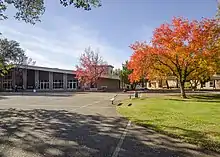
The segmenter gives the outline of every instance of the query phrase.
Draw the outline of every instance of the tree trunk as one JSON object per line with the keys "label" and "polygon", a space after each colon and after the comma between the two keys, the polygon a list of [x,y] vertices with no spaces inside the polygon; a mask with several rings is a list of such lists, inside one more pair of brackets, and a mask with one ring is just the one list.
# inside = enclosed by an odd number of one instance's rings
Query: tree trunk
{"label": "tree trunk", "polygon": [[134,90],[136,89],[136,83],[133,83],[131,87],[133,91]]}
{"label": "tree trunk", "polygon": [[176,87],[177,88],[178,88],[179,82],[177,78],[176,82],[177,80]]}
{"label": "tree trunk", "polygon": [[125,87],[124,80],[123,76],[121,80],[122,84],[121,87],[122,85],[122,89],[126,88]]}
{"label": "tree trunk", "polygon": [[193,92],[193,82],[189,81],[190,83],[190,85]]}
{"label": "tree trunk", "polygon": [[162,80],[160,78],[158,85],[159,88],[162,88],[163,87],[162,82]]}
{"label": "tree trunk", "polygon": [[143,78],[142,81],[142,88],[144,88],[144,83],[145,83]]}
{"label": "tree trunk", "polygon": [[185,82],[184,81],[180,81],[180,85],[181,97],[183,98],[187,98],[185,92]]}
{"label": "tree trunk", "polygon": [[198,89],[197,88],[199,81],[196,80],[194,86],[194,91]]}
{"label": "tree trunk", "polygon": [[190,84],[192,91],[195,91],[197,86],[197,82],[195,81],[190,81]]}
{"label": "tree trunk", "polygon": [[213,84],[213,89],[216,89],[216,84],[214,79]]}
{"label": "tree trunk", "polygon": [[151,88],[151,83],[152,82],[148,81],[148,87]]}
{"label": "tree trunk", "polygon": [[167,79],[166,82],[167,89],[170,89],[169,86]]}

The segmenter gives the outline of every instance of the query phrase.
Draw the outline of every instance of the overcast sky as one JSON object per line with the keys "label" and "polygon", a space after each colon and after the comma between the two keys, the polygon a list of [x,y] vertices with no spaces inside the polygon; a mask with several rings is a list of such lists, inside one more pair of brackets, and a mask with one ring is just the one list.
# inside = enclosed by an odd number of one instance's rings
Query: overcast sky
{"label": "overcast sky", "polygon": [[14,20],[12,16],[14,12],[13,8],[9,8],[7,13],[10,15],[8,20],[0,21],[0,30],[3,34],[3,36],[13,40],[17,40],[28,56],[33,58],[38,66],[44,66],[69,69],[74,69],[80,54],[89,46],[98,51],[108,63],[116,67],[121,67],[121,63],[128,59],[132,53],[128,46],[136,41],[150,40],[153,30],[161,24],[165,22],[169,22],[173,16],[179,16],[186,17],[190,19],[200,19],[203,17],[215,17],[217,6],[217,0],[102,0],[102,7],[94,9],[90,11],[86,11],[72,7],[65,8],[60,5],[58,0],[46,0],[46,11],[42,18],[42,22],[33,25]]}

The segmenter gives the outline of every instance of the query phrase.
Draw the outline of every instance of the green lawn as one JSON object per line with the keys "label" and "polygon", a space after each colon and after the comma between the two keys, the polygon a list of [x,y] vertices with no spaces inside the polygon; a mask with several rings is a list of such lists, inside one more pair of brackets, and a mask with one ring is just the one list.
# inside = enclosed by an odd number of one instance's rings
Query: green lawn
{"label": "green lawn", "polygon": [[196,95],[192,96],[189,96],[189,98],[183,100],[176,96],[165,96],[150,98],[127,100],[118,105],[117,109],[119,113],[140,125],[153,129],[164,134],[183,139],[188,142],[196,144],[202,147],[220,152],[220,95]]}

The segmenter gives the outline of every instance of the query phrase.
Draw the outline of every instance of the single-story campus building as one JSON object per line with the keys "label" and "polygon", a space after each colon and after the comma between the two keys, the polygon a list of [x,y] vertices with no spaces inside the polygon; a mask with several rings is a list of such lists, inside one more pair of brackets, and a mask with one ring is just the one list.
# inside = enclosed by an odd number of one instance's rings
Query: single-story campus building
{"label": "single-story campus building", "polygon": [[[175,77],[171,77],[171,75],[167,80],[155,81],[157,80],[153,81],[147,82],[146,87],[150,89],[154,89],[167,88],[167,86],[170,88],[178,88],[178,82]],[[212,76],[209,81],[205,82],[201,83],[203,84],[199,83],[197,86],[197,89],[220,89],[220,74],[216,74]],[[186,82],[185,86],[187,87],[185,88],[190,87],[190,82]]]}
{"label": "single-story campus building", "polygon": [[[78,89],[82,89],[84,87],[81,87],[79,82],[76,77],[76,73],[72,70],[68,70],[55,68],[51,68],[45,67],[25,65],[26,66],[18,66],[10,70],[7,75],[0,77],[0,87],[1,91],[11,91],[15,90],[15,88],[19,90],[20,89],[28,91],[33,91],[34,88],[38,91],[73,91]],[[108,72],[104,75],[100,77],[97,83],[97,87],[98,89],[105,88],[108,90],[118,90],[120,87],[120,81],[119,76],[113,74],[113,70],[114,66],[108,65]]]}

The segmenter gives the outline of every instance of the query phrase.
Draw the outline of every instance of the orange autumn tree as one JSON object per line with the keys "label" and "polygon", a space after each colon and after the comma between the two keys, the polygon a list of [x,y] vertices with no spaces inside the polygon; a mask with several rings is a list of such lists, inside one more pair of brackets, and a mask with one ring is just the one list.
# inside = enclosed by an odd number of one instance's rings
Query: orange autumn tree
{"label": "orange autumn tree", "polygon": [[214,27],[216,26],[216,21],[211,19],[204,19],[200,21],[195,21],[197,20],[190,21],[186,19],[180,18],[173,18],[172,23],[170,24],[163,24],[155,30],[152,41],[153,45],[157,50],[154,55],[155,62],[164,67],[177,78],[180,84],[181,96],[186,99],[185,88],[185,82],[193,79],[193,77],[197,77],[203,74],[208,71],[213,75],[215,71],[214,67],[215,59],[219,54],[215,51],[209,48],[209,40],[212,35]]}
{"label": "orange autumn tree", "polygon": [[149,75],[149,70],[150,70],[149,66],[151,65],[150,55],[151,47],[145,46],[147,44],[145,43],[136,42],[136,43],[130,46],[130,47],[134,52],[130,59],[130,61],[128,63],[128,69],[131,70],[132,70],[132,72],[129,76],[130,83],[131,82],[138,82],[142,79],[144,78],[147,79]]}
{"label": "orange autumn tree", "polygon": [[[186,99],[185,88],[185,82],[193,79],[203,75],[208,71],[210,75],[214,74],[215,70],[216,58],[220,57],[218,51],[211,49],[209,42],[213,32],[214,26],[216,26],[216,20],[208,19],[204,19],[200,21],[195,20],[191,21],[183,18],[174,18],[170,24],[167,23],[162,25],[154,31],[152,42],[152,47],[144,43],[135,43],[132,47],[134,53],[132,57],[130,62],[136,58],[136,66],[139,68],[133,67],[135,76],[139,75],[135,73],[138,73],[146,69],[149,73],[148,75],[165,76],[174,76],[178,80],[181,92],[181,96]],[[147,58],[147,62],[142,66],[141,62],[143,58]],[[137,48],[134,51],[133,47]]]}
{"label": "orange autumn tree", "polygon": [[142,80],[143,78],[149,80],[147,81],[156,80],[160,80],[165,79],[169,76],[171,75],[168,70],[164,66],[160,66],[159,64],[155,62],[154,56],[156,49],[149,45],[144,42],[136,42],[129,47],[134,51],[128,63],[128,69],[132,70],[132,72],[129,76],[130,81],[133,82],[138,82]]}

